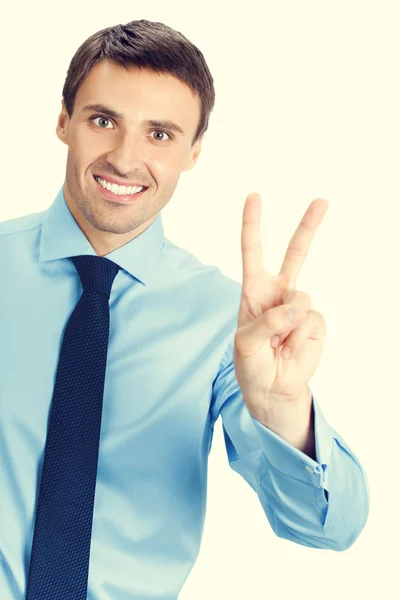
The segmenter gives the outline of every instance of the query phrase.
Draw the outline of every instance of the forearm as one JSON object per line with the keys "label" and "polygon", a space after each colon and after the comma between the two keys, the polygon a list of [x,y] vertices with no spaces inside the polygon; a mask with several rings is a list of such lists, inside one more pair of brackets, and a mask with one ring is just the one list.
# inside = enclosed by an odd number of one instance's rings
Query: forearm
{"label": "forearm", "polygon": [[252,419],[263,446],[265,455],[258,470],[259,490],[258,494],[265,510],[272,509],[274,517],[270,521],[276,534],[280,537],[308,546],[338,550],[347,549],[354,542],[366,523],[369,507],[369,494],[366,476],[358,459],[340,435],[328,425],[318,405],[314,402],[316,459],[307,456],[257,421]]}

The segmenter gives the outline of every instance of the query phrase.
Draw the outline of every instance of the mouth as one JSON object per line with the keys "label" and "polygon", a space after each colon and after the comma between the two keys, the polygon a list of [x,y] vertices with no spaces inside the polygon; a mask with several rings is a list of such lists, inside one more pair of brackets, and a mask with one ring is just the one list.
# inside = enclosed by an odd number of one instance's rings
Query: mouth
{"label": "mouth", "polygon": [[[116,184],[112,184],[101,178],[93,174],[93,178],[100,193],[106,200],[114,202],[114,203],[127,204],[133,203],[147,191],[148,187],[144,186],[135,186],[132,188],[124,186],[117,186]],[[103,186],[107,183],[107,187]]]}

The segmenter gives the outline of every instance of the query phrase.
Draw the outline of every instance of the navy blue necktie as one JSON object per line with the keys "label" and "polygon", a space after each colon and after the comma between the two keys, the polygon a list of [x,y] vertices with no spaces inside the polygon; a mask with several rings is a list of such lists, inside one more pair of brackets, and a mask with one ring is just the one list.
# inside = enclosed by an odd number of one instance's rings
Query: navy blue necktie
{"label": "navy blue necktie", "polygon": [[48,426],[28,577],[26,600],[86,600],[94,500],[97,471],[99,443],[109,331],[109,299],[113,282],[120,267],[112,261],[99,256],[83,255],[70,258],[78,272],[83,288],[83,292],[66,325],[60,353]]}

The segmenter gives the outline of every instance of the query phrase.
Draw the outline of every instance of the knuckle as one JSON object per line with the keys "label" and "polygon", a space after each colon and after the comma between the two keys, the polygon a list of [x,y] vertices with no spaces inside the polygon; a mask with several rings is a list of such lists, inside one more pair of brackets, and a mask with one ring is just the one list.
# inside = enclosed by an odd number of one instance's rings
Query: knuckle
{"label": "knuckle", "polygon": [[264,323],[267,329],[272,330],[276,329],[276,319],[275,312],[274,314],[271,310],[264,312]]}
{"label": "knuckle", "polygon": [[314,310],[310,311],[314,319],[323,321],[325,320],[323,316],[319,311]]}
{"label": "knuckle", "polygon": [[309,295],[305,292],[300,290],[293,290],[288,293],[285,300],[299,306],[304,307],[308,310],[311,308],[311,299]]}
{"label": "knuckle", "polygon": [[297,300],[302,303],[307,303],[310,301],[310,297],[309,296],[306,292],[300,290],[296,290],[292,293],[294,294],[293,297],[296,301]]}
{"label": "knuckle", "polygon": [[282,289],[282,291],[287,293],[288,294],[292,291],[294,290],[292,288],[293,284],[292,279],[287,275],[283,273],[279,273],[278,278],[279,276],[279,283]]}
{"label": "knuckle", "polygon": [[288,253],[294,257],[298,257],[300,258],[305,256],[306,254],[302,248],[298,246],[294,245],[289,245],[288,249]]}
{"label": "knuckle", "polygon": [[326,321],[324,317],[320,312],[313,310],[311,311],[310,311],[314,320],[318,323],[318,325],[321,329],[325,331],[326,329]]}

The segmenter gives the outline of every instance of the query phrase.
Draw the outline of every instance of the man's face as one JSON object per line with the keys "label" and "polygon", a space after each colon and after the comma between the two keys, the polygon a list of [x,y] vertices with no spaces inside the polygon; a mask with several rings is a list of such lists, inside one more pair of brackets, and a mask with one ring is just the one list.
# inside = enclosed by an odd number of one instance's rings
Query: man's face
{"label": "man's face", "polygon": [[[127,71],[107,61],[101,61],[93,67],[77,92],[72,116],[69,120],[64,104],[57,123],[57,135],[68,147],[68,152],[64,192],[67,203],[74,217],[95,249],[105,253],[126,243],[149,226],[172,196],[182,171],[191,169],[195,164],[200,153],[201,139],[192,146],[192,142],[200,119],[200,100],[183,82],[168,74],[159,75],[150,70],[140,71],[134,68]],[[138,184],[148,188],[137,195],[120,196],[104,190],[94,177],[115,180],[122,185]],[[105,106],[121,116],[112,116],[101,108],[84,108],[94,104]]]}

